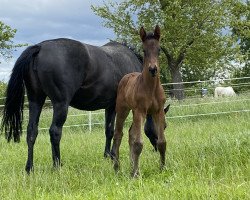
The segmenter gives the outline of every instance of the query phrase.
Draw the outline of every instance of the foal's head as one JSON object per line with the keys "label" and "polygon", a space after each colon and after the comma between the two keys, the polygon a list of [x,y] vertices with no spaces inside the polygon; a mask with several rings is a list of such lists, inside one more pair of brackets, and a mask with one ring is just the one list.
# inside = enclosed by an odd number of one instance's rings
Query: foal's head
{"label": "foal's head", "polygon": [[154,33],[151,32],[147,34],[143,27],[141,27],[140,32],[140,36],[143,43],[144,60],[143,61],[144,68],[146,67],[149,71],[153,78],[154,77],[155,77],[160,70],[159,69],[159,63],[158,58],[159,60],[160,46],[159,42],[160,36],[160,27],[157,25],[155,28]]}

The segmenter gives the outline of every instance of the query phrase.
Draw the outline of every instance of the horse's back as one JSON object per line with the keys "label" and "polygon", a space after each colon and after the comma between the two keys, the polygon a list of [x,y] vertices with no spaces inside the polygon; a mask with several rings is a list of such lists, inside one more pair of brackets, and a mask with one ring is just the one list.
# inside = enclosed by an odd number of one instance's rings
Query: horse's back
{"label": "horse's back", "polygon": [[34,60],[34,64],[32,67],[33,73],[36,74],[39,80],[41,88],[48,97],[53,101],[68,101],[72,107],[84,110],[93,110],[105,108],[115,103],[116,94],[119,81],[126,74],[135,71],[141,71],[141,65],[132,51],[118,43],[109,43],[102,47],[98,47],[81,43],[77,41],[69,39],[56,39],[42,42],[38,44],[40,47],[40,51]]}
{"label": "horse's back", "polygon": [[141,72],[142,68],[142,64],[136,56],[134,52],[127,47],[116,42],[110,42],[100,48],[111,58],[113,63],[114,63],[114,72],[116,77],[117,87],[118,85],[118,84],[125,74],[136,72]]}

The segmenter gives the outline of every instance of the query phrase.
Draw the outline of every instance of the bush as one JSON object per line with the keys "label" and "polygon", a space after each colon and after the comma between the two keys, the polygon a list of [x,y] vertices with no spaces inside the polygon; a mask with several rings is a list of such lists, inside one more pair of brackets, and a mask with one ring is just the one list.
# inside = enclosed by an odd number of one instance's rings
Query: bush
{"label": "bush", "polygon": [[4,103],[5,92],[7,87],[7,84],[1,81],[0,82],[0,105],[3,105]]}

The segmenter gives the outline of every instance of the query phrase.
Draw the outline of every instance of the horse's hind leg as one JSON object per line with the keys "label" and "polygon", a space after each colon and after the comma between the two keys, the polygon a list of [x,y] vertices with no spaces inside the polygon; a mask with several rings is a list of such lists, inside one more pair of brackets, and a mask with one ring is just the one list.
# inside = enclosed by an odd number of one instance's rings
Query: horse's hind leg
{"label": "horse's hind leg", "polygon": [[38,131],[38,126],[40,114],[46,97],[45,94],[41,94],[43,93],[40,94],[35,96],[33,95],[28,95],[29,101],[29,120],[27,128],[27,138],[26,138],[28,146],[28,157],[25,169],[27,173],[31,173],[30,172],[33,168],[33,151],[35,142],[37,137]]}
{"label": "horse's hind leg", "polygon": [[60,166],[60,142],[62,134],[62,127],[66,120],[68,111],[68,104],[64,102],[63,103],[59,102],[61,103],[56,102],[58,103],[53,103],[53,120],[49,131],[52,150],[52,156],[54,168]]}
{"label": "horse's hind leg", "polygon": [[142,151],[143,147],[143,143],[141,131],[142,127],[142,125],[145,119],[144,115],[137,111],[134,111],[133,114],[133,123],[131,128],[129,131],[129,136],[130,154],[133,170],[132,168],[132,174],[131,172],[132,177],[136,177],[139,176],[139,157]]}
{"label": "horse's hind leg", "polygon": [[115,113],[115,106],[112,106],[108,108],[105,111],[105,128],[106,142],[105,146],[104,157],[108,157],[110,155],[111,157],[110,149],[111,145],[111,141],[113,137],[114,133],[114,129]]}

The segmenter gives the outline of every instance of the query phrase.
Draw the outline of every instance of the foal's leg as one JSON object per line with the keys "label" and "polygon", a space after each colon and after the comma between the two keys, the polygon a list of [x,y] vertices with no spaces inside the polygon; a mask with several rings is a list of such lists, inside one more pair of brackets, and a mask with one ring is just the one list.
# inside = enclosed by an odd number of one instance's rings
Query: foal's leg
{"label": "foal's leg", "polygon": [[166,141],[164,131],[164,118],[165,116],[163,111],[160,111],[162,112],[153,115],[153,117],[155,124],[155,129],[158,136],[157,145],[157,149],[159,150],[160,156],[160,167],[162,170],[165,165],[165,161],[166,145]]}
{"label": "foal's leg", "polygon": [[145,119],[145,115],[138,111],[133,111],[133,123],[129,131],[129,138],[130,152],[130,156],[133,168],[131,173],[132,177],[136,177],[139,176],[139,157],[142,151],[143,147],[143,143],[141,131],[142,127],[142,125]]}
{"label": "foal's leg", "polygon": [[105,128],[106,142],[105,146],[104,157],[108,157],[110,155],[111,157],[110,149],[111,145],[111,141],[113,137],[114,133],[114,129],[115,113],[115,106],[111,106],[113,107],[110,107],[106,109],[105,110]]}
{"label": "foal's leg", "polygon": [[115,131],[113,139],[112,153],[111,151],[114,161],[114,167],[115,171],[118,171],[119,167],[119,149],[123,135],[123,129],[124,123],[129,113],[129,109],[125,109],[126,108],[122,109],[118,109],[117,114],[116,120]]}
{"label": "foal's leg", "polygon": [[62,128],[64,123],[65,123],[67,117],[68,107],[68,103],[67,105],[64,101],[63,103],[53,103],[53,120],[49,131],[50,133],[50,139],[52,148],[52,152],[53,166],[56,167],[60,166],[60,142],[62,134]]}
{"label": "foal's leg", "polygon": [[29,97],[29,120],[27,128],[27,137],[26,139],[28,147],[28,158],[27,160],[25,169],[28,174],[29,174],[32,169],[33,171],[33,151],[35,142],[37,137],[38,131],[38,124],[40,115],[46,96],[42,94],[41,94],[39,98],[35,99],[32,98],[31,100]]}

